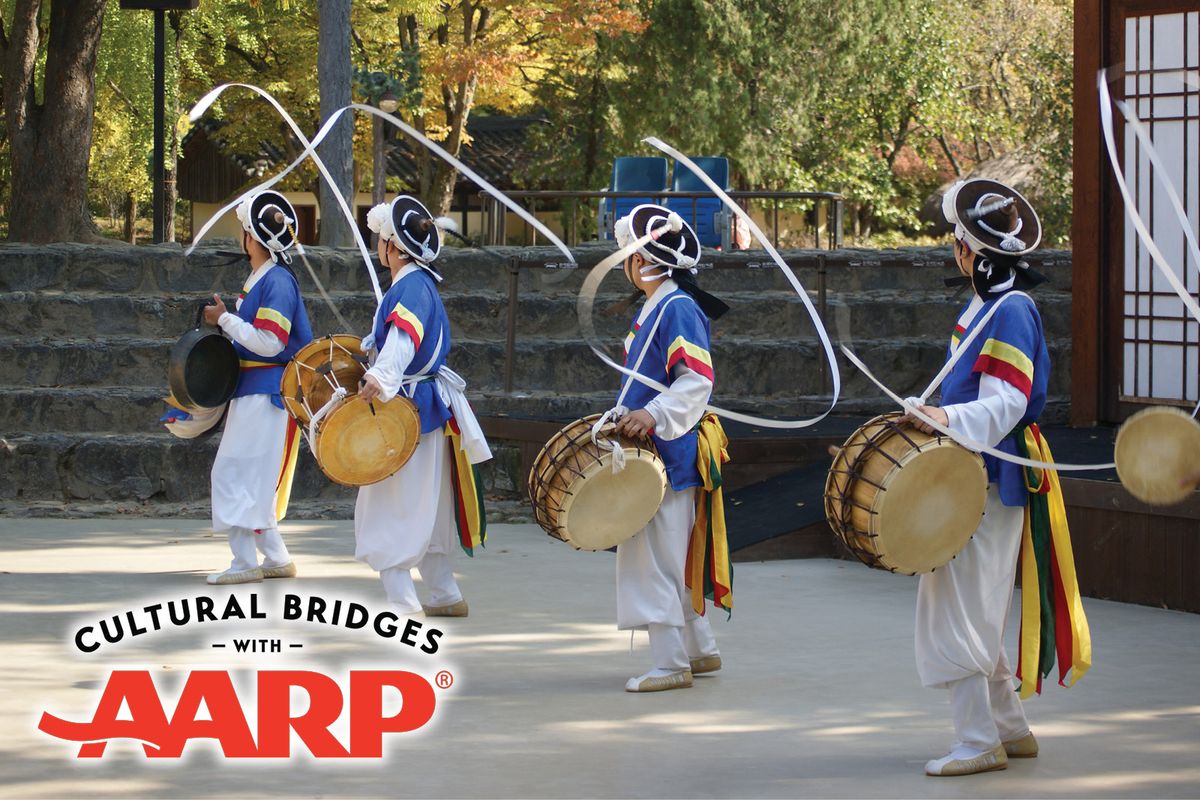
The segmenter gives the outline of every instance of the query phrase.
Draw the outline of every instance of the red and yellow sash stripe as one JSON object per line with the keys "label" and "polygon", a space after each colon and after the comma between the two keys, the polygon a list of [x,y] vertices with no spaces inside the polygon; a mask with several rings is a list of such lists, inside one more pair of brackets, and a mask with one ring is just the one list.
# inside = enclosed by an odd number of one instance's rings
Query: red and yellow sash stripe
{"label": "red and yellow sash stripe", "polygon": [[419,350],[424,336],[424,326],[418,317],[398,302],[385,321],[392,324],[409,335],[414,343],[414,348]]}
{"label": "red and yellow sash stripe", "polygon": [[290,334],[292,323],[287,316],[273,309],[265,307],[259,307],[253,324],[254,328],[265,330],[275,334],[286,348]]}
{"label": "red and yellow sash stripe", "polygon": [[1021,391],[1028,399],[1031,393],[1033,374],[1033,364],[1029,357],[1017,347],[990,337],[984,344],[974,366],[972,371],[986,373],[1010,383]]}
{"label": "red and yellow sash stripe", "polygon": [[685,568],[685,584],[691,591],[693,609],[702,616],[705,612],[705,598],[711,600],[714,605],[731,613],[732,605],[732,567],[730,559],[724,513],[722,465],[730,460],[727,451],[728,440],[717,416],[709,412],[700,422],[698,428],[698,467],[702,482],[696,496],[696,516],[690,539]]}
{"label": "red and yellow sash stripe", "polygon": [[484,546],[486,541],[486,516],[482,486],[477,466],[470,463],[461,447],[460,432],[456,421],[452,418],[445,425],[444,432],[449,441],[453,463],[451,472],[455,518],[462,548],[468,556],[473,556],[474,548]]}
{"label": "red and yellow sash stripe", "polygon": [[711,358],[708,350],[687,341],[681,334],[668,346],[666,370],[669,376],[673,367],[677,362],[681,361],[689,368],[711,381],[715,380]]}
{"label": "red and yellow sash stripe", "polygon": [[276,367],[284,366],[280,363],[276,362],[263,361],[247,359],[240,359],[239,362],[240,369],[244,370],[253,369],[258,369]]}
{"label": "red and yellow sash stripe", "polygon": [[301,432],[295,419],[289,415],[285,438],[285,446],[276,489],[276,520],[282,520],[285,516],[289,502],[300,445]]}
{"label": "red and yellow sash stripe", "polygon": [[[1059,667],[1059,684],[1069,687],[1087,672],[1092,663],[1090,631],[1083,608],[1076,574],[1064,502],[1057,471],[1026,469],[1030,502],[1026,505],[1021,554],[1021,628],[1017,674],[1022,699],[1041,692],[1041,679],[1051,673],[1057,655]],[[1036,424],[1031,424],[1017,439],[1019,455],[1053,464],[1050,448]]]}

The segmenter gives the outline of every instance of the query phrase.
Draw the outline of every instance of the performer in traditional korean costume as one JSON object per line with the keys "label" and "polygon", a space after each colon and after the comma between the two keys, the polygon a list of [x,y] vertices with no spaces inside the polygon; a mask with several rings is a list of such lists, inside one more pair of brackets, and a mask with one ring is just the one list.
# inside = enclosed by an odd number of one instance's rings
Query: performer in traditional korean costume
{"label": "performer in traditional korean costume", "polygon": [[[378,571],[388,599],[402,614],[466,617],[469,609],[454,576],[451,559],[456,541],[469,556],[486,541],[486,520],[476,464],[492,458],[490,450],[463,391],[466,383],[445,365],[451,346],[450,323],[436,286],[443,279],[433,264],[441,250],[441,231],[426,208],[417,199],[402,195],[389,204],[380,204],[370,211],[367,225],[379,235],[378,250],[381,263],[392,271],[392,283],[377,312],[372,332],[364,339],[363,350],[374,355],[361,394],[365,399],[389,402],[399,394],[415,403],[420,419],[420,440],[410,460],[389,479],[360,488],[355,510],[356,558]],[[422,606],[410,573],[416,567],[428,592],[428,602]]]}
{"label": "performer in traditional korean costume", "polygon": [[241,368],[238,384],[228,406],[223,434],[211,474],[212,525],[215,532],[227,531],[233,558],[228,570],[207,576],[209,584],[232,584],[295,576],[297,570],[277,527],[286,512],[301,434],[292,418],[284,410],[279,388],[284,366],[313,337],[297,280],[288,267],[288,252],[296,243],[296,212],[281,194],[265,190],[246,199],[236,209],[242,226],[241,247],[250,259],[251,272],[231,313],[216,294],[204,313],[206,321],[221,328],[234,342]]}
{"label": "performer in traditional korean costume", "polygon": [[[1057,472],[1037,471],[984,454],[989,481],[985,513],[971,541],[949,564],[921,577],[918,592],[915,645],[918,672],[924,686],[949,689],[957,742],[946,756],[926,763],[928,775],[961,775],[1006,768],[1009,757],[1036,757],[1038,750],[1020,699],[1040,690],[1042,676],[1050,673],[1057,648],[1061,683],[1073,669],[1072,683],[1090,667],[1090,637],[1079,594]],[[960,356],[942,386],[941,407],[919,406],[924,413],[965,438],[1009,454],[1050,463],[1050,451],[1036,422],[1044,407],[1051,366],[1040,316],[1033,300],[1023,291],[1045,280],[1020,258],[1037,247],[1042,233],[1036,213],[1024,197],[1004,184],[977,178],[956,184],[944,198],[943,211],[955,229],[954,260],[975,293],[958,318],[948,352]],[[1003,636],[1013,593],[1019,552],[1022,558],[1022,633],[1017,675],[1021,694],[1014,690],[1013,673],[1003,648]],[[959,355],[959,346],[982,324],[983,328]],[[928,431],[933,428],[914,418],[916,426]]]}
{"label": "performer in traditional korean costume", "polygon": [[[632,254],[624,263],[625,275],[646,297],[625,341],[626,367],[670,388],[664,393],[625,375],[617,408],[609,414],[619,417],[618,430],[633,437],[650,437],[664,463],[669,483],[659,511],[643,530],[617,547],[617,628],[648,630],[652,662],[649,671],[626,682],[627,692],[646,692],[690,687],[696,674],[720,670],[722,660],[705,611],[705,595],[722,609],[731,609],[731,579],[720,486],[720,467],[726,459],[724,434],[715,415],[704,413],[715,383],[710,348],[710,322],[729,309],[723,302],[699,289],[693,274],[701,252],[696,234],[676,216],[677,231],[667,230]],[[617,242],[622,247],[666,225],[672,213],[656,205],[641,205],[615,224]]]}

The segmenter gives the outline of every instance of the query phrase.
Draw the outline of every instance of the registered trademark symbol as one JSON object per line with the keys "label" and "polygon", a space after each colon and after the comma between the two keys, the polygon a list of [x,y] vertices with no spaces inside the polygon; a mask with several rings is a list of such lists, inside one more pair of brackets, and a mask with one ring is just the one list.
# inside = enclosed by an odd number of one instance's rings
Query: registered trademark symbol
{"label": "registered trademark symbol", "polygon": [[441,670],[435,676],[435,682],[438,687],[442,689],[446,689],[453,685],[454,679],[453,675],[449,671]]}

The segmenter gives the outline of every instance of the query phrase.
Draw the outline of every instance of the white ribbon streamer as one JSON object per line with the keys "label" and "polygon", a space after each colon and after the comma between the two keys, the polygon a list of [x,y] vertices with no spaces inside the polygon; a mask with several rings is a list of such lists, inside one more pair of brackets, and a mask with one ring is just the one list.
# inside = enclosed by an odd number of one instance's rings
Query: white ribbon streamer
{"label": "white ribbon streamer", "polygon": [[918,398],[923,405],[942,383],[965,353],[968,347],[982,331],[986,325],[1005,301],[1014,296],[1022,296],[1032,300],[1026,293],[1017,291],[1007,293],[1001,297],[975,325],[974,329],[965,337],[961,340],[944,366]]}
{"label": "white ribbon streamer", "polygon": [[[311,144],[289,113],[271,94],[257,86],[241,83],[229,83],[216,87],[198,101],[189,113],[189,118],[193,123],[205,113],[225,90],[236,87],[248,89],[260,95],[276,110],[297,138],[306,149],[297,161],[283,172],[243,193],[221,209],[206,222],[195,236],[185,254],[190,255],[209,230],[230,210],[238,205],[246,198],[273,186],[307,157],[311,157],[321,176],[329,187],[349,225],[367,270],[378,303],[382,298],[382,292],[371,259],[369,249],[359,230],[357,222],[339,188],[320,157],[316,152],[316,148],[328,133],[340,112],[334,114],[315,140]],[[298,250],[303,256],[303,248],[297,239]]]}
{"label": "white ribbon streamer", "polygon": [[[1150,255],[1154,264],[1194,318],[1200,323],[1200,306],[1167,262],[1145,224],[1127,186],[1116,149],[1112,108],[1113,102],[1108,87],[1107,68],[1098,71],[1097,82],[1100,99],[1101,125],[1110,162],[1127,212],[1138,236]],[[1173,211],[1183,231],[1193,258],[1200,270],[1200,252],[1187,215],[1169,178],[1165,177],[1168,173],[1143,124],[1124,101],[1116,101],[1115,105],[1121,112],[1154,166],[1152,173],[1158,173],[1160,182],[1165,189]],[[1186,72],[1180,71],[1176,73],[1167,73],[1196,88],[1200,88],[1200,79]],[[1195,418],[1200,411],[1199,402],[1191,415]]]}
{"label": "white ribbon streamer", "polygon": [[[714,182],[687,157],[655,137],[648,137],[643,141],[670,155],[697,175],[736,214],[745,221],[786,277],[803,302],[814,324],[832,370],[833,396],[829,409],[818,416],[803,420],[775,420],[728,410],[709,404],[706,409],[724,418],[749,424],[776,429],[796,429],[809,427],[818,423],[831,413],[840,396],[840,373],[829,336],[806,291],[794,273],[749,216]],[[595,299],[602,281],[609,271],[668,229],[663,226],[619,249],[598,263],[585,278],[577,303],[577,311],[582,332],[590,348],[606,366],[661,393],[676,397],[665,385],[614,362],[598,346],[592,317]],[[629,385],[628,381],[622,392],[622,398]]]}
{"label": "white ribbon streamer", "polygon": [[[372,106],[354,103],[335,111],[310,142],[297,133],[305,148],[296,159],[278,174],[246,193],[250,194],[268,188],[281,180],[297,168],[306,158],[313,157],[323,170],[315,151],[329,134],[336,123],[345,112],[360,111],[380,118],[396,127],[431,151],[496,199],[540,233],[558,249],[570,263],[575,264],[574,256],[564,243],[540,221],[440,146],[398,118]],[[378,301],[383,298],[373,268],[368,268]],[[350,221],[357,237],[362,240],[348,208],[343,210]],[[239,202],[241,198],[218,212],[218,216],[222,215]],[[197,236],[202,236],[211,225],[206,225]],[[364,250],[364,256],[370,266],[369,253]],[[335,191],[340,203],[345,203]]]}
{"label": "white ribbon streamer", "polygon": [[846,347],[842,345],[840,349],[856,368],[905,411],[969,450],[990,455],[1000,460],[1037,469],[1063,471],[1089,471],[1115,468],[1115,463],[1077,465],[1042,462],[1013,455],[970,439],[940,424],[894,393],[872,374],[865,364]]}

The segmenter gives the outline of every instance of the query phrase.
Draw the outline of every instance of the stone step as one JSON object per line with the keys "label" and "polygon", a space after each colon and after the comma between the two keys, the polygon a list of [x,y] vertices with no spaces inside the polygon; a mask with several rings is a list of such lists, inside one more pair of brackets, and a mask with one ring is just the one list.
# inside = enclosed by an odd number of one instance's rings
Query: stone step
{"label": "stone step", "polygon": [[[0,439],[0,502],[90,502],[187,503],[207,500],[210,495],[210,472],[220,441],[220,432],[193,440],[181,440],[164,431],[160,433],[115,434],[77,433],[50,433],[7,435]],[[353,501],[357,490],[332,483],[322,473],[303,442],[293,485],[293,498],[303,501]],[[516,499],[526,477],[515,475],[519,457],[515,448],[500,442],[493,443],[494,459],[479,466],[485,496]]]}
{"label": "stone step", "polygon": [[[62,339],[28,339],[0,336],[0,385],[13,388],[111,386],[165,387],[170,341],[133,338]],[[776,397],[823,393],[818,349],[812,341],[765,340],[745,337],[715,336],[712,351],[720,396]],[[526,340],[519,341],[514,353],[514,388],[522,390],[554,390],[565,393],[598,392],[618,384],[616,374],[593,355],[583,340]],[[887,384],[900,393],[918,390],[944,363],[945,345],[925,339],[856,340],[852,347]],[[503,388],[505,350],[501,342],[458,341],[448,362],[477,392]],[[1069,342],[1053,342],[1051,356],[1056,368],[1050,384],[1054,393],[1069,382]],[[876,389],[845,363],[842,369],[847,397],[871,395]]]}
{"label": "stone step", "polygon": [[[144,434],[161,432],[159,418],[166,409],[163,399],[164,390],[154,387],[39,387],[35,388],[0,388],[0,429],[14,434],[69,433]],[[611,388],[595,392],[571,395],[549,391],[516,391],[509,394],[499,391],[467,392],[473,408],[479,417],[512,417],[526,419],[567,420],[606,410],[615,403],[618,391],[615,383]],[[821,414],[829,405],[829,395],[772,398],[737,396],[721,393],[712,401],[717,405],[737,411],[776,418],[792,418]],[[843,398],[839,403],[839,411],[849,413],[879,412],[886,409],[886,401],[877,396]]]}
{"label": "stone step", "polygon": [[[200,299],[198,295],[130,295],[20,291],[0,294],[0,336],[78,336],[82,333],[100,336],[122,334],[143,338],[174,338],[192,325]],[[829,293],[825,315],[828,328],[841,334],[881,338],[888,335],[947,337],[960,307],[944,291],[900,293],[889,289],[852,293]],[[797,295],[773,290],[767,293],[731,292],[723,296],[732,310],[713,326],[717,334],[771,337],[804,335],[813,329],[807,312]],[[466,293],[450,291],[443,296],[455,338],[502,340],[507,333],[507,296],[496,293]],[[574,296],[527,294],[518,297],[517,337],[579,337],[579,327]],[[594,319],[598,335],[620,340],[637,310],[625,304],[628,295],[606,294],[600,297]],[[358,335],[370,329],[376,306],[370,295],[339,292],[332,295],[339,311]],[[1045,329],[1049,338],[1070,337],[1070,297],[1060,293],[1038,298]],[[306,301],[313,329],[321,334],[342,328],[323,299],[311,295]]]}
{"label": "stone step", "polygon": [[[209,474],[220,440],[220,432],[195,440],[180,440],[165,432],[111,433],[19,433],[0,436],[0,515],[58,515],[118,513],[157,513],[152,508],[162,508],[165,514],[185,513],[186,507],[203,517],[209,494]],[[351,508],[356,490],[330,483],[320,471],[304,443],[299,459],[292,497],[299,504],[326,515]],[[491,440],[494,459],[479,466],[487,501],[520,501],[526,478],[522,470],[522,451],[529,443]],[[805,397],[786,402],[749,399],[724,403],[727,407],[779,419],[809,417],[826,410],[829,398]],[[889,400],[878,397],[850,399],[839,404],[839,413],[860,416],[863,420],[892,408]],[[609,408],[613,397],[575,398],[583,408],[558,407],[566,419]],[[1042,418],[1045,423],[1064,422],[1068,408],[1067,395],[1053,395]],[[512,398],[514,412],[521,413],[531,398]]]}
{"label": "stone step", "polygon": [[[49,500],[27,501],[0,500],[0,516],[30,518],[148,517],[157,518],[211,519],[211,507],[208,497],[198,501],[180,502],[126,500],[122,501],[59,501]],[[353,520],[355,501],[352,497],[343,499],[290,500],[284,530],[289,522],[304,520]],[[527,500],[501,500],[489,498],[485,500],[487,520],[489,524],[534,522],[532,511]],[[495,541],[489,538],[488,545]]]}
{"label": "stone step", "polygon": [[[98,291],[114,293],[237,293],[249,272],[247,260],[230,252],[237,249],[230,241],[203,245],[188,257],[178,245],[132,247],[125,245],[48,245],[0,244],[0,291]],[[827,290],[843,292],[884,289],[921,291],[941,288],[943,278],[956,274],[949,246],[895,250],[786,251],[781,254],[807,289],[817,292],[822,262]],[[570,264],[555,248],[499,248],[503,261],[474,249],[447,247],[438,261],[447,288],[505,292],[509,283],[508,259],[517,258],[527,264],[560,266]],[[706,251],[702,260],[701,284],[714,291],[789,289],[790,283],[762,250],[724,253]],[[613,245],[599,244],[579,247],[574,251],[577,268],[521,268],[519,286],[522,292],[576,294],[587,270],[613,251]],[[367,272],[356,250],[311,249],[304,258],[329,290],[368,292],[370,285]],[[1028,258],[1033,266],[1049,276],[1053,283],[1039,291],[1071,291],[1071,254],[1059,251],[1039,251]],[[306,292],[313,291],[312,282],[302,259],[297,256],[292,266]],[[625,290],[619,273],[606,278],[604,287]],[[715,262],[732,268],[706,269]]]}

